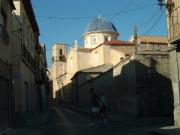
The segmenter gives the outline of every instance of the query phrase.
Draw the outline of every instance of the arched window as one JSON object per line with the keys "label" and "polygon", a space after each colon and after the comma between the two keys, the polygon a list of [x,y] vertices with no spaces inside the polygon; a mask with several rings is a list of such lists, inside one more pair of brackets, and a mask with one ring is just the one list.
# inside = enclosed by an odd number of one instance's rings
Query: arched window
{"label": "arched window", "polygon": [[96,36],[92,36],[91,38],[91,42],[92,44],[96,44],[97,42]]}
{"label": "arched window", "polygon": [[61,48],[59,52],[61,56],[62,54],[63,56],[63,52]]}
{"label": "arched window", "polygon": [[73,58],[71,56],[70,61],[70,66],[72,69],[73,65]]}

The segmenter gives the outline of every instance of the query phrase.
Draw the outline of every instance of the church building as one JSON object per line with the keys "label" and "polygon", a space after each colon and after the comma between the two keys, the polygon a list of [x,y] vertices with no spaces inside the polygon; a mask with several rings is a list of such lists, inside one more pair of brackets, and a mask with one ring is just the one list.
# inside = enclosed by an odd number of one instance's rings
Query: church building
{"label": "church building", "polygon": [[[128,41],[119,40],[118,37],[120,34],[112,22],[100,16],[92,20],[86,27],[83,35],[84,42],[84,46],[80,47],[76,40],[74,44],[70,49],[68,53],[66,53],[66,46],[63,44],[54,44],[52,53],[53,63],[52,68],[53,80],[53,84],[54,98],[57,93],[56,92],[60,90],[64,86],[66,86],[72,82],[72,79],[77,72],[83,71],[90,69],[91,73],[96,71],[91,71],[92,69],[105,72],[127,58],[129,58],[135,54],[135,43],[133,38]],[[164,45],[167,49],[167,42],[166,38],[150,36],[145,38],[141,36],[139,40],[143,43],[142,47],[143,47],[143,53],[144,51],[148,52],[149,48],[152,49],[158,46],[158,52]],[[142,51],[142,49],[138,50]]]}
{"label": "church building", "polygon": [[[58,91],[62,86],[66,85],[71,82],[71,78],[73,77],[75,73],[81,70],[87,69],[92,67],[96,67],[102,65],[101,67],[107,67],[107,65],[110,67],[117,64],[120,61],[134,53],[134,44],[135,43],[126,41],[118,40],[118,36],[120,35],[113,23],[106,19],[102,17],[98,16],[98,17],[91,21],[87,26],[83,35],[84,43],[84,47],[79,47],[78,43],[76,41],[74,44],[72,48],[71,47],[68,54],[63,54],[66,58],[67,59],[62,61],[59,59],[61,54],[65,52],[66,48],[63,48],[66,46],[59,44],[55,44],[53,47],[52,55],[53,61],[53,66],[52,64],[53,71],[52,71],[54,75],[53,80],[55,80],[53,84],[54,94],[54,98],[57,90]],[[57,73],[57,69],[58,70],[63,68],[66,73],[62,71]],[[53,58],[59,58],[57,59],[61,61],[57,61]],[[62,64],[57,64],[60,63]]]}

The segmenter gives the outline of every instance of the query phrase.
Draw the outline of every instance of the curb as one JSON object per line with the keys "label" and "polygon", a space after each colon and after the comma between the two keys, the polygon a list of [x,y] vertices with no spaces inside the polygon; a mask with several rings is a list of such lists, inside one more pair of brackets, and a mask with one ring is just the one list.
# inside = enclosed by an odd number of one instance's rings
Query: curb
{"label": "curb", "polygon": [[150,135],[165,135],[165,134],[154,131],[149,131]]}
{"label": "curb", "polygon": [[24,126],[27,127],[35,126],[36,125],[40,125],[45,123],[48,115],[48,111],[44,111],[46,112],[43,112],[35,116],[31,119],[26,122]]}
{"label": "curb", "polygon": [[7,134],[13,131],[13,129],[11,128],[6,128],[4,129],[0,129],[0,135],[9,135]]}

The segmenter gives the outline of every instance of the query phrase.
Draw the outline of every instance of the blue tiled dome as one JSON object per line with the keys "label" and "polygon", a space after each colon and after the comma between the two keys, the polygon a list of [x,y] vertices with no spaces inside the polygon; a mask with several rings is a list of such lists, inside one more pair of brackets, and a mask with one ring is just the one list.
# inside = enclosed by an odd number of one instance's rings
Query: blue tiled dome
{"label": "blue tiled dome", "polygon": [[96,18],[88,24],[85,30],[84,34],[91,32],[100,32],[104,31],[109,32],[117,32],[117,30],[113,23],[109,21],[104,18],[100,17],[98,17]]}

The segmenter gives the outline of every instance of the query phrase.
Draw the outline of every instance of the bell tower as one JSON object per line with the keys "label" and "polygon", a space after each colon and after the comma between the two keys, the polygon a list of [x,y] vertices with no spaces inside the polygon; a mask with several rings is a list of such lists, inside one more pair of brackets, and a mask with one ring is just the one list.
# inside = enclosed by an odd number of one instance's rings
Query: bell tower
{"label": "bell tower", "polygon": [[67,48],[67,44],[63,44],[57,43],[53,45],[52,50],[52,70],[53,86],[53,96],[55,99],[56,91],[57,91],[61,88],[60,87],[57,81],[57,78],[61,76],[66,73],[66,68],[67,64],[66,60]]}

